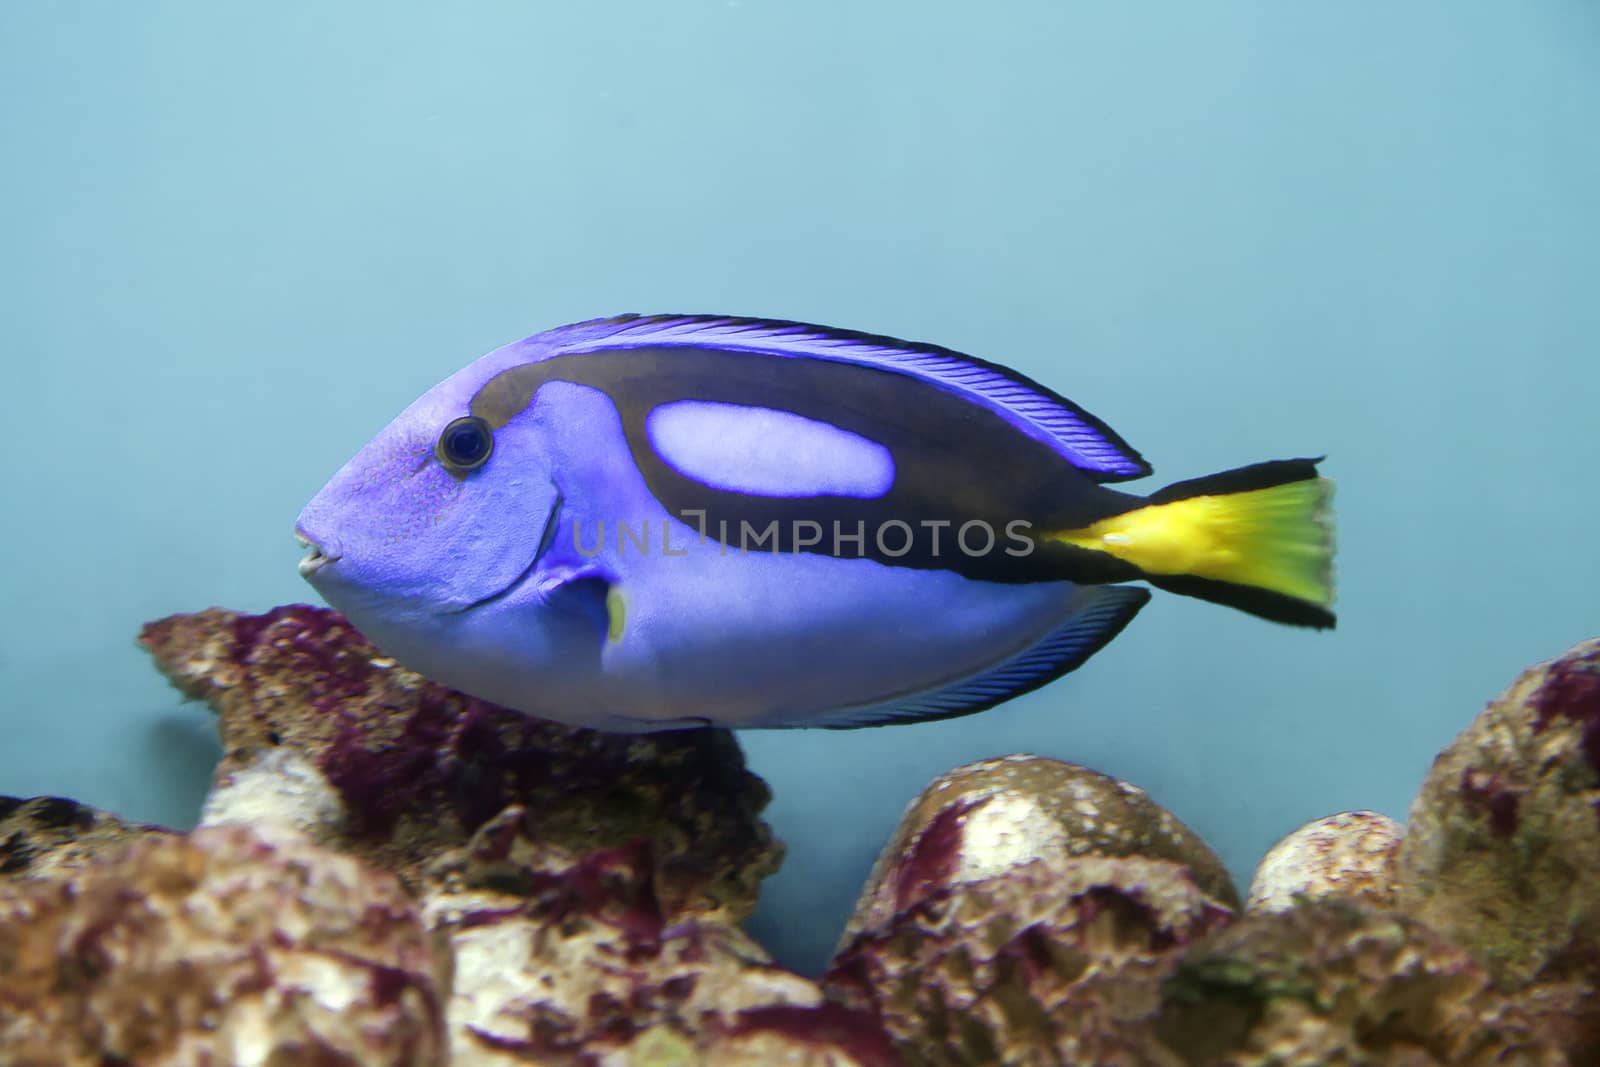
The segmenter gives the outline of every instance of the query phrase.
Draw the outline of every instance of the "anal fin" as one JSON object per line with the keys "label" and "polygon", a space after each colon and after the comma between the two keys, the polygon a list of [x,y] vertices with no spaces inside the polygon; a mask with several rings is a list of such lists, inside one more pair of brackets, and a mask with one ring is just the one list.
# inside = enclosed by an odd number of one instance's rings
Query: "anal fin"
{"label": "anal fin", "polygon": [[838,709],[823,716],[821,720],[791,724],[832,729],[850,729],[896,723],[939,720],[973,714],[1044,685],[1082,665],[1121,631],[1152,596],[1146,588],[1121,586],[1083,586],[1074,593],[1068,617],[1039,640],[988,669],[940,688],[871,704]]}

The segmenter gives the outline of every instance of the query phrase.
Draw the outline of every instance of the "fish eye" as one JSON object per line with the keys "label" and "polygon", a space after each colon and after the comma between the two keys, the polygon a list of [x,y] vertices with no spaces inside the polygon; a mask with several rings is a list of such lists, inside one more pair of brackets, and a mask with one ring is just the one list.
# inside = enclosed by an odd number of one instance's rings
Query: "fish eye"
{"label": "fish eye", "polygon": [[452,421],[442,430],[436,445],[436,452],[445,465],[458,472],[466,472],[482,466],[492,454],[494,441],[492,430],[482,417],[466,416]]}

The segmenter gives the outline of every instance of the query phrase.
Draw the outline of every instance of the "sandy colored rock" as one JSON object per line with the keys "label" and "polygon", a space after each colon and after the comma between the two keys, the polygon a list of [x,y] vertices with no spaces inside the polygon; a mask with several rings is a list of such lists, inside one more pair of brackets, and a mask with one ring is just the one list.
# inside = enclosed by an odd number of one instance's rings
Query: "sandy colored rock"
{"label": "sandy colored rock", "polygon": [[1269,850],[1257,868],[1248,893],[1249,910],[1281,910],[1294,906],[1298,899],[1336,897],[1377,907],[1393,907],[1396,901],[1396,875],[1398,851],[1405,829],[1396,821],[1375,811],[1350,811],[1318,819],[1295,830]]}
{"label": "sandy colored rock", "polygon": [[923,885],[982,880],[1034,859],[1083,855],[1136,856],[1169,860],[1189,867],[1195,883],[1222,906],[1237,909],[1240,899],[1224,864],[1195,833],[1133,785],[1078,765],[1031,755],[1020,754],[972,762],[938,777],[911,803],[877,861],[839,943],[842,948],[859,931],[885,923]]}
{"label": "sandy colored rock", "polygon": [[835,958],[822,983],[833,1000],[879,1014],[909,1064],[925,1067],[1005,1063],[1024,1067],[1087,1063],[1149,1067],[1183,1062],[1138,1026],[1158,1005],[1162,978],[1174,967],[1183,947],[1226,923],[1231,915],[1195,884],[1187,867],[1171,861],[1138,857],[1068,856],[1053,852],[980,880],[919,884],[897,913],[858,932]]}
{"label": "sandy colored rock", "polygon": [[1574,1062],[1600,1063],[1600,1007],[1592,990],[1600,986],[1600,709],[1600,640],[1589,640],[1523,672],[1436,758],[1413,804],[1399,858],[1399,905],[1473,953],[1501,985],[1544,1014],[1544,1026],[1562,1034]]}
{"label": "sandy colored rock", "polygon": [[879,1032],[863,1034],[861,1021],[838,1007],[824,1004],[816,1008],[777,1007],[745,1011],[734,1025],[714,1025],[696,1041],[669,1027],[656,1027],[644,1032],[620,1048],[580,1061],[575,1067],[705,1067],[902,1067],[902,1061]]}
{"label": "sandy colored rock", "polygon": [[573,864],[589,853],[644,839],[651,842],[661,898],[668,910],[736,920],[751,912],[760,882],[781,861],[782,849],[759,816],[770,796],[763,782],[746,771],[738,743],[724,730],[695,730],[646,735],[606,734],[536,720],[429,682],[386,658],[336,613],[315,607],[290,605],[256,617],[215,609],[149,623],[140,637],[160,668],[187,695],[207,700],[218,713],[225,754],[204,812],[207,824],[240,821],[284,824],[395,872],[416,887],[422,867],[441,852],[457,846],[508,805],[520,804],[539,813],[539,842],[555,863]]}
{"label": "sandy colored rock", "polygon": [[129,822],[73,800],[57,797],[20,798],[0,796],[0,878],[61,878],[70,877],[92,857],[142,837],[169,833],[164,828]]}
{"label": "sandy colored rock", "polygon": [[395,877],[282,832],[267,838],[235,825],[142,840],[89,861],[70,879],[36,879],[0,887],[0,1058],[9,1067],[190,1067],[197,1064],[315,1065],[425,1067],[442,1063],[448,964]]}
{"label": "sandy colored rock", "polygon": [[482,828],[467,846],[443,855],[426,873],[425,911],[434,927],[449,938],[456,962],[454,992],[449,1008],[453,1067],[636,1065],[785,1064],[839,1067],[894,1067],[899,1062],[885,1033],[872,1016],[825,1002],[816,984],[775,966],[761,949],[735,926],[698,917],[672,918],[656,895],[657,882],[647,844],[591,853],[576,865],[552,869],[531,836],[530,813],[511,807]]}
{"label": "sandy colored rock", "polygon": [[1470,956],[1412,918],[1332,899],[1306,902],[1290,910],[1254,912],[1191,947],[1163,987],[1162,1004],[1148,1028],[1186,1064],[1240,1067],[1564,1067],[1569,1061],[1524,1013],[1493,988],[1488,975]]}

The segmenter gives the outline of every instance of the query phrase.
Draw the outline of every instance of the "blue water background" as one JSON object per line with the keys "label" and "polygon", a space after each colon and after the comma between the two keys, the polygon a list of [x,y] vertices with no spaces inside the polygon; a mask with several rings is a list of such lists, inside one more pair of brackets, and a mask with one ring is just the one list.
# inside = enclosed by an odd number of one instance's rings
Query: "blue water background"
{"label": "blue water background", "polygon": [[984,716],[921,727],[745,735],[750,762],[775,788],[771,819],[791,850],[752,927],[789,964],[812,970],[823,962],[868,866],[908,800],[935,774],[978,757],[1023,750],[1082,762],[1141,784],[1211,841],[1242,879],[1276,837],[1311,817],[1364,806],[1401,816],[1431,758],[1521,667],[1600,631],[1600,443],[1600,7],[1589,0],[1325,5],[1231,2],[1138,4],[706,0],[438,5],[145,3],[0,5],[0,323],[4,328],[0,794],[65,793],[135,818],[189,825],[218,752],[207,713],[179,701],[132,643],[143,620],[213,604],[253,610],[313,596],[296,575],[292,518],[329,473],[415,395],[484,350],[553,325],[617,311],[713,311],[801,318],[939,342],[1021,368],[1102,416],[1155,463],[1154,486],[1263,458],[1325,453],[1338,484],[1340,629],[1316,635],[1161,593],[1127,632],[1079,673]]}

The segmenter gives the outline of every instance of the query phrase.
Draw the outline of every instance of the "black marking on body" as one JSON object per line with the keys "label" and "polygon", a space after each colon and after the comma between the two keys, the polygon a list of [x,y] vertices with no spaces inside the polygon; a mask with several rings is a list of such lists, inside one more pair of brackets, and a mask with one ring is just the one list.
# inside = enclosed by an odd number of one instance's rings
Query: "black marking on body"
{"label": "black marking on body", "polygon": [[[1103,420],[1046,386],[1015,369],[936,344],[793,320],[719,315],[625,314],[568,327],[579,330],[593,326],[614,326],[606,343],[584,348],[589,351],[644,347],[636,342],[638,334],[681,325],[714,329],[720,343],[705,340],[699,347],[725,351],[753,351],[744,345],[747,335],[768,344],[796,337],[827,342],[839,352],[839,361],[870,364],[897,374],[912,374],[909,369],[877,362],[885,357],[892,362],[899,357],[933,357],[946,364],[943,370],[927,375],[959,393],[965,388],[948,382],[972,382],[971,370],[993,378],[993,383],[976,385],[973,396],[994,400],[999,395],[990,391],[994,383],[1004,382],[1022,390],[1022,396],[1012,392],[1001,403],[1026,407],[1042,404],[1057,408],[1088,435],[1098,438],[1130,468],[1112,472],[1091,466],[1079,468],[1096,483],[1125,481],[1150,475],[1150,464]],[[799,358],[827,359],[823,355],[807,354]],[[1079,436],[1074,431],[1057,440]],[[1035,428],[1046,428],[1034,421]]]}
{"label": "black marking on body", "polygon": [[[1007,526],[1017,519],[1031,524],[1032,533],[1080,527],[1140,505],[1142,500],[1101,486],[1049,447],[1017,428],[1000,415],[940,385],[910,375],[852,363],[698,347],[665,347],[609,350],[561,355],[507,369],[488,381],[473,398],[470,411],[498,429],[524,410],[547,381],[564,381],[604,391],[618,410],[630,451],[648,487],[666,511],[695,526],[703,512],[705,534],[715,539],[724,528],[734,548],[745,526],[762,533],[776,522],[776,541],[762,541],[760,551],[834,553],[834,523],[850,535],[860,526],[867,533],[858,555],[893,566],[950,570],[975,579],[1011,582],[1055,580],[1121,581],[1139,576],[1135,568],[1104,553],[1035,539],[1028,555],[1008,555]],[[685,399],[780,409],[852,432],[887,447],[895,464],[894,486],[874,500],[834,495],[790,497],[757,495],[714,488],[677,472],[653,448],[644,426],[648,414],[660,405]],[[962,552],[955,541],[961,523],[983,521],[995,532],[995,547],[981,556]],[[900,536],[891,537],[886,554],[877,543],[876,530],[891,519],[908,524],[916,534],[910,551],[899,556]],[[820,523],[824,536],[817,546],[795,545],[796,523]],[[945,522],[937,554],[927,523]],[[845,542],[839,555],[857,556],[855,542]]]}

